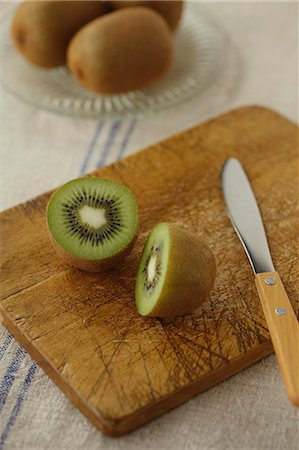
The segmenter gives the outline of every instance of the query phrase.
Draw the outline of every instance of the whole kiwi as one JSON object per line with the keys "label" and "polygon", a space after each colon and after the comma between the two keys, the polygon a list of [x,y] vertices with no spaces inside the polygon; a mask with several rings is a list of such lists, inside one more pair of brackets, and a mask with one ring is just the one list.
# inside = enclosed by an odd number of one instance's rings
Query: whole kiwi
{"label": "whole kiwi", "polygon": [[162,1],[156,0],[142,1],[138,1],[122,0],[120,1],[111,1],[112,8],[116,9],[135,6],[142,6],[149,7],[153,9],[159,13],[167,22],[171,30],[174,31],[177,27],[182,14],[183,8],[183,1],[174,0]]}
{"label": "whole kiwi", "polygon": [[84,25],[104,13],[106,9],[106,3],[101,1],[30,1],[26,0],[18,8],[13,19],[11,27],[11,32],[16,48],[33,64],[46,68],[55,67],[66,64],[66,50],[69,42],[73,35]]}
{"label": "whole kiwi", "polygon": [[96,92],[108,94],[121,93],[146,87],[163,77],[170,68],[173,58],[173,47],[172,36],[168,26],[158,13],[149,8],[141,7],[135,7],[118,10],[99,18],[84,26],[73,38],[70,43],[67,54],[68,67],[81,85]]}

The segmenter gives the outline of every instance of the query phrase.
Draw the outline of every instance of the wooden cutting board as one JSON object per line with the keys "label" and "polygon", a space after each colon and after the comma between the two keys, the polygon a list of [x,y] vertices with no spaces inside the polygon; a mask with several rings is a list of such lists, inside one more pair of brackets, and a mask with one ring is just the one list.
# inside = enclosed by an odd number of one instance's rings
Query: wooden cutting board
{"label": "wooden cutting board", "polygon": [[[104,274],[84,273],[61,264],[48,239],[45,220],[45,210],[49,193],[1,213],[1,313],[6,327],[77,407],[101,430],[111,435],[122,434],[144,423],[230,376],[273,351],[263,314],[257,295],[252,272],[240,243],[232,228],[225,210],[220,183],[220,170],[225,159],[233,155],[241,160],[251,180],[263,217],[275,265],[281,275],[290,299],[297,314],[299,310],[298,238],[298,131],[296,126],[273,111],[257,107],[247,107],[226,114],[184,132],[117,163],[99,170],[95,174],[123,182],[135,192],[140,207],[140,234],[132,253],[119,267]],[[211,247],[217,262],[217,280],[209,299],[195,314],[170,320],[149,319],[138,316],[134,304],[134,278],[141,249],[151,228],[160,221],[173,222],[195,233]]]}

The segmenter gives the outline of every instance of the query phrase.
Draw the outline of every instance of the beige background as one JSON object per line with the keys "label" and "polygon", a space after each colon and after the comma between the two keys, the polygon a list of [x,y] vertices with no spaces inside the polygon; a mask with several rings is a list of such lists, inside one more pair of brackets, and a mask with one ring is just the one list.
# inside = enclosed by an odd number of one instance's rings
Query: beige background
{"label": "beige background", "polygon": [[[10,342],[6,352],[1,350],[8,339],[3,326],[0,330],[0,435],[0,448],[24,450],[53,449],[137,449],[216,449],[299,449],[298,413],[287,401],[275,358],[271,356],[142,428],[122,438],[112,439],[104,436],[89,424],[39,368],[36,369],[29,389],[24,391],[24,380],[33,363],[28,355],[22,356],[15,341]],[[133,130],[126,152],[128,154],[226,110],[245,104],[265,105],[275,109],[294,121],[298,121],[298,4],[294,2],[235,2],[203,3],[198,6],[204,8],[229,37],[231,45],[226,54],[227,63],[212,86],[202,95],[187,103],[154,117],[139,120]],[[97,121],[72,119],[37,110],[19,102],[0,89],[0,168],[1,172],[0,209],[5,209],[54,187],[60,183],[78,175],[87,150],[95,134]],[[93,158],[89,161],[88,170],[92,170],[103,151],[113,124],[106,122],[93,149]],[[122,122],[112,144],[107,162],[115,161],[131,121]],[[7,367],[12,366],[16,360],[20,367],[9,372]],[[0,1],[0,13],[8,5]],[[13,383],[8,380],[7,373],[13,378]],[[1,399],[6,403],[1,408]],[[12,387],[7,393],[7,385]]]}

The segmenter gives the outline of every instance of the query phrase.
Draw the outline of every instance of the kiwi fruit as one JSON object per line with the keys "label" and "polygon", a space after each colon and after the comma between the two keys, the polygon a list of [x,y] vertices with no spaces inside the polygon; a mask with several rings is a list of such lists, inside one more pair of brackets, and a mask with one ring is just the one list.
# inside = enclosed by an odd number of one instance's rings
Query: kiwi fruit
{"label": "kiwi fruit", "polygon": [[74,36],[70,43],[67,54],[68,66],[77,80],[82,86],[97,92],[107,94],[121,93],[146,87],[162,78],[170,68],[173,58],[173,48],[172,35],[166,23],[159,14],[150,8],[138,7],[133,7],[114,11],[87,24]]}
{"label": "kiwi fruit", "polygon": [[47,208],[47,220],[50,237],[57,251],[66,262],[80,269],[90,271],[99,272],[109,269],[119,262],[131,249],[137,234],[138,222],[138,210],[136,201],[132,192],[124,185],[107,179],[91,177],[73,179],[56,190],[49,200]]}
{"label": "kiwi fruit", "polygon": [[179,22],[182,15],[183,7],[183,1],[167,0],[169,1],[148,0],[150,1],[138,1],[122,0],[120,1],[111,1],[112,8],[118,9],[121,8],[139,6],[143,6],[148,7],[153,9],[161,15],[166,21],[173,32],[177,27]]}
{"label": "kiwi fruit", "polygon": [[192,312],[203,303],[213,285],[216,272],[216,267],[213,255],[208,247],[191,234],[172,224],[160,223],[154,227],[148,238],[143,250],[138,266],[135,289],[135,299],[138,312],[143,316],[172,317]]}
{"label": "kiwi fruit", "polygon": [[12,21],[11,28],[11,32],[15,46],[23,55],[28,60],[32,63],[41,67],[46,68],[57,67],[66,63],[66,50],[70,40],[75,33],[84,25],[102,14],[106,12],[106,3],[101,1],[32,1],[28,0],[21,3],[16,12]]}

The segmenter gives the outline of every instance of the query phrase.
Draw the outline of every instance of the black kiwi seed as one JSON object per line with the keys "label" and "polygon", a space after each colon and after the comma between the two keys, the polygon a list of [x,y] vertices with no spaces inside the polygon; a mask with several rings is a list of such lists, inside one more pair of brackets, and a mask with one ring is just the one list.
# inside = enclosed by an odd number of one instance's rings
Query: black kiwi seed
{"label": "black kiwi seed", "polygon": [[[65,221],[64,222],[72,236],[77,235],[81,244],[89,242],[94,246],[102,245],[105,241],[110,239],[112,235],[118,232],[122,225],[119,215],[120,214],[119,209],[116,205],[116,200],[114,199],[97,198],[93,195],[83,192],[77,195],[67,203],[62,204],[65,217]],[[105,209],[108,222],[99,229],[96,230],[86,224],[81,223],[77,210],[85,205]]]}
{"label": "black kiwi seed", "polygon": [[[144,272],[145,276],[144,289],[149,293],[153,292],[154,289],[156,285],[157,285],[162,272],[161,271],[161,259],[160,255],[161,251],[161,246],[155,244],[151,247],[151,251],[150,253],[146,259],[145,266],[142,272]],[[150,259],[154,254],[158,255],[158,259],[157,260],[155,277],[153,281],[149,282],[147,279],[147,269]]]}

